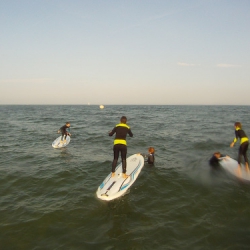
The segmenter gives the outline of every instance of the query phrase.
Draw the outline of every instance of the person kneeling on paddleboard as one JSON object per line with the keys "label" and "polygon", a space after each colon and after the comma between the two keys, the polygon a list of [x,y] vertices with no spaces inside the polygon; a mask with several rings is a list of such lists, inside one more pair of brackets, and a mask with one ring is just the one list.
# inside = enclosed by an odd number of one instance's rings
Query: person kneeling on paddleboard
{"label": "person kneeling on paddleboard", "polygon": [[155,151],[154,147],[149,147],[148,150],[148,154],[140,154],[144,157],[145,161],[146,162],[151,165],[153,165],[155,160],[155,156],[154,155]]}
{"label": "person kneeling on paddleboard", "polygon": [[119,153],[121,152],[122,164],[123,174],[123,178],[127,178],[128,177],[126,174],[126,160],[127,150],[127,146],[126,137],[128,133],[130,137],[133,137],[133,134],[130,128],[126,123],[127,123],[127,119],[126,116],[122,116],[120,120],[120,123],[115,126],[112,131],[109,132],[109,136],[111,136],[116,133],[115,137],[113,149],[114,154],[114,158],[112,164],[112,177],[116,176],[115,175],[115,169],[117,165],[117,162],[119,157]]}
{"label": "person kneeling on paddleboard", "polygon": [[216,168],[220,166],[219,163],[221,161],[227,158],[228,156],[229,158],[229,156],[221,154],[218,150],[217,152],[214,153],[212,157],[211,157],[209,161],[209,165],[214,168]]}
{"label": "person kneeling on paddleboard", "polygon": [[59,133],[61,133],[62,134],[60,143],[66,143],[66,139],[68,135],[71,136],[70,131],[70,124],[69,122],[65,122],[67,123],[59,129],[58,132]]}

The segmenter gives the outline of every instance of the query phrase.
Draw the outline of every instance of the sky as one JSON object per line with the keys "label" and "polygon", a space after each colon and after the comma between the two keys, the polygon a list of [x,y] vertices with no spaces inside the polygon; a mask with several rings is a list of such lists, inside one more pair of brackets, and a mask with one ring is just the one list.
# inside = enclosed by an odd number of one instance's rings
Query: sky
{"label": "sky", "polygon": [[27,104],[126,105],[250,105],[250,0],[244,0],[55,0],[0,0],[0,104]]}

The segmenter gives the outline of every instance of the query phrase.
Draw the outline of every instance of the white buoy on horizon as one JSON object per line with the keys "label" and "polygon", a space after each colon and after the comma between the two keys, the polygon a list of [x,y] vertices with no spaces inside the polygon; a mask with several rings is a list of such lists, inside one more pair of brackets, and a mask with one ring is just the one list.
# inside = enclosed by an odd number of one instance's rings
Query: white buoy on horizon
{"label": "white buoy on horizon", "polygon": [[100,109],[104,109],[104,105],[100,105]]}

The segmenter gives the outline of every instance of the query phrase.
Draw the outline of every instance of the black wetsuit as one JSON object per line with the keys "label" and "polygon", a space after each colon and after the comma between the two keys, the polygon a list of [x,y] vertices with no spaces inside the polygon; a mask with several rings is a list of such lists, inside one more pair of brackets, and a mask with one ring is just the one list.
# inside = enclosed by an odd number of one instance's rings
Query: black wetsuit
{"label": "black wetsuit", "polygon": [[148,156],[147,163],[150,164],[154,164],[155,156],[154,158],[154,153],[152,153],[148,154]]}
{"label": "black wetsuit", "polygon": [[154,153],[151,153],[147,154],[140,154],[144,157],[145,161],[146,162],[151,165],[153,165],[155,160]]}
{"label": "black wetsuit", "polygon": [[243,155],[245,162],[245,163],[249,163],[248,162],[247,152],[249,144],[248,138],[245,133],[242,129],[236,129],[235,132],[234,144],[238,139],[239,137],[240,139],[240,145],[238,155],[238,164],[242,163],[241,162],[242,155]]}
{"label": "black wetsuit", "polygon": [[113,136],[111,135],[116,134],[114,142],[113,150],[114,154],[114,158],[112,164],[112,171],[114,174],[117,163],[119,157],[119,153],[121,152],[122,164],[123,173],[126,173],[126,162],[127,148],[126,137],[128,133],[130,137],[133,137],[133,134],[129,126],[124,123],[118,123],[109,134],[109,136]]}
{"label": "black wetsuit", "polygon": [[68,127],[65,125],[61,127],[60,130],[62,135],[61,140],[63,140],[64,135],[65,137],[65,141],[66,139],[66,138],[70,131],[70,127]]}

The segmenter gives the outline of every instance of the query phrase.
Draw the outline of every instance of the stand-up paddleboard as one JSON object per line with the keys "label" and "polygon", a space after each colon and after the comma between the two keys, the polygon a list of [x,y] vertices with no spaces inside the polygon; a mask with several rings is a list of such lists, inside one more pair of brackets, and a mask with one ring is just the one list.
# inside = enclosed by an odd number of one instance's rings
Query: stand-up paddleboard
{"label": "stand-up paddleboard", "polygon": [[52,144],[52,147],[55,148],[61,148],[65,147],[69,144],[70,140],[70,136],[67,136],[66,138],[66,142],[64,143],[60,143],[61,139],[61,136],[60,136],[54,140]]}
{"label": "stand-up paddleboard", "polygon": [[98,188],[96,193],[98,198],[103,200],[107,200],[107,201],[115,199],[123,195],[131,186],[134,183],[138,176],[141,170],[144,165],[144,157],[139,154],[135,154],[133,155],[132,155],[125,160],[127,161],[126,172],[127,178],[123,178],[122,175],[122,163],[120,163],[117,167],[115,171],[115,176],[111,178],[111,173],[107,176]]}
{"label": "stand-up paddleboard", "polygon": [[230,173],[238,178],[243,180],[250,181],[250,172],[248,173],[245,168],[245,165],[241,164],[241,170],[239,174],[238,167],[238,162],[235,160],[229,157],[223,157],[221,161],[219,162],[223,169],[224,169]]}

